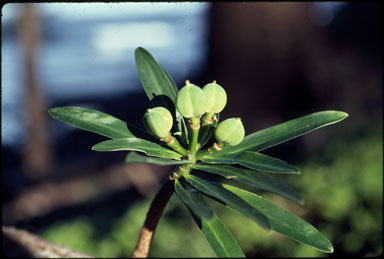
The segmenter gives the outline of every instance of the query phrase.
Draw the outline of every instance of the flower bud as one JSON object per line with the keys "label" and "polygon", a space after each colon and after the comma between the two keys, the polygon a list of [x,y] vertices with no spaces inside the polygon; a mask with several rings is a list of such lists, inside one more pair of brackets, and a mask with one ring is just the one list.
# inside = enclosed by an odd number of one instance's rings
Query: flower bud
{"label": "flower bud", "polygon": [[204,91],[199,87],[190,83],[187,79],[185,87],[181,88],[177,95],[176,105],[178,110],[183,117],[187,118],[198,117],[206,113],[208,105],[206,97]]}
{"label": "flower bud", "polygon": [[218,124],[218,125],[215,130],[214,134],[216,139],[219,143],[220,144],[222,143],[226,145],[233,146],[238,144],[243,140],[245,135],[245,131],[242,123],[240,118],[231,118],[225,120]]}
{"label": "flower bud", "polygon": [[165,108],[161,107],[157,107],[152,109],[148,109],[145,115],[144,116],[144,125],[148,131],[154,135],[155,135],[160,138],[164,138],[170,135],[170,130],[172,127],[173,123],[173,119],[171,113]]}
{"label": "flower bud", "polygon": [[213,83],[209,83],[203,87],[203,90],[206,96],[208,103],[208,108],[207,112],[212,113],[210,114],[219,113],[224,109],[227,101],[227,96],[225,91],[220,85],[216,84],[216,81],[213,81]]}

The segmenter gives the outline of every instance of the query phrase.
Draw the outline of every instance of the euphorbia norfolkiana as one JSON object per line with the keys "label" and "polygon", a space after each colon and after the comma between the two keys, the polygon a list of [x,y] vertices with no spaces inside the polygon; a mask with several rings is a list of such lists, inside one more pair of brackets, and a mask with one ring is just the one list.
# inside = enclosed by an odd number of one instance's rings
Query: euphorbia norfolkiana
{"label": "euphorbia norfolkiana", "polygon": [[[321,111],[298,118],[255,132],[244,137],[244,128],[240,118],[230,118],[219,123],[219,114],[225,107],[228,98],[224,89],[214,81],[206,85],[203,89],[187,80],[185,86],[179,90],[172,78],[144,48],[138,47],[135,52],[136,62],[139,77],[146,93],[154,107],[148,109],[144,116],[144,124],[147,131],[133,126],[112,116],[99,111],[78,107],[57,107],[49,110],[49,114],[54,118],[79,128],[105,136],[110,139],[92,146],[95,151],[131,151],[126,158],[126,162],[145,163],[176,166],[153,200],[148,212],[136,247],[131,257],[147,257],[156,226],[164,208],[174,192],[186,206],[217,256],[222,257],[246,257],[234,237],[207,202],[205,198],[211,198],[250,218],[267,231],[274,231],[326,253],[333,253],[333,247],[329,240],[314,227],[300,218],[250,191],[252,188],[274,193],[296,202],[302,202],[301,196],[290,187],[276,180],[272,174],[300,174],[300,170],[296,167],[276,158],[259,153],[263,150],[325,126],[339,122],[349,116],[343,111]],[[212,146],[205,146],[213,134],[216,140]],[[144,153],[145,157],[135,152]],[[206,177],[214,175],[218,177]]]}

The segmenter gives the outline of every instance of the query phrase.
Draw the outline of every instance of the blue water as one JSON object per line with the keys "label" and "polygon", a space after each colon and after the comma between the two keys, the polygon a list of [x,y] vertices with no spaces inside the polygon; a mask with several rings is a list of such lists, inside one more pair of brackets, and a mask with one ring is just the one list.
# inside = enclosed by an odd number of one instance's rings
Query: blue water
{"label": "blue water", "polygon": [[[208,19],[209,3],[184,3],[180,4],[154,3],[127,3],[125,4],[37,4],[39,14],[42,18],[42,40],[37,52],[37,60],[36,69],[39,86],[49,105],[59,100],[69,100],[80,97],[105,97],[142,91],[135,66],[134,49],[139,46],[146,48],[166,69],[176,81],[192,80],[204,66],[207,51]],[[2,144],[17,148],[25,141],[24,136],[24,77],[22,51],[15,33],[15,22],[19,14],[19,4],[7,4],[2,11],[2,115]]]}

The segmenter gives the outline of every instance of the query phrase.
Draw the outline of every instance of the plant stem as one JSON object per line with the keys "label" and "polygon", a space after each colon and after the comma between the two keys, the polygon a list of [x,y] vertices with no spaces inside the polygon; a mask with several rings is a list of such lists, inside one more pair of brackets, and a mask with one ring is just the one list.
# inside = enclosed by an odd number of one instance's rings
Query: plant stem
{"label": "plant stem", "polygon": [[192,119],[191,117],[191,122],[189,125],[191,130],[192,136],[191,135],[189,150],[192,157],[194,157],[197,150],[197,146],[199,133],[200,127],[200,118],[193,117]]}
{"label": "plant stem", "polygon": [[182,146],[181,145],[178,140],[174,137],[170,135],[163,140],[164,141],[165,141],[167,145],[180,154],[184,156],[187,156],[187,150]]}
{"label": "plant stem", "polygon": [[212,146],[198,153],[197,160],[200,156],[201,157],[205,155],[213,153],[221,150],[223,147],[216,143],[215,142]]}
{"label": "plant stem", "polygon": [[205,117],[202,121],[200,130],[199,135],[198,142],[196,148],[196,153],[208,140],[209,135],[212,133],[211,128],[216,118],[215,114],[209,114],[207,113]]}
{"label": "plant stem", "polygon": [[192,156],[194,156],[196,152],[196,147],[199,133],[199,129],[196,129],[192,128],[191,131],[192,132],[192,136],[191,138],[189,150]]}
{"label": "plant stem", "polygon": [[132,254],[130,258],[144,258],[148,256],[151,244],[154,234],[155,230],[160,219],[163,211],[166,205],[170,199],[174,191],[174,180],[168,180],[160,189],[153,200],[151,204],[148,212],[143,226],[141,230],[140,236],[135,249]]}

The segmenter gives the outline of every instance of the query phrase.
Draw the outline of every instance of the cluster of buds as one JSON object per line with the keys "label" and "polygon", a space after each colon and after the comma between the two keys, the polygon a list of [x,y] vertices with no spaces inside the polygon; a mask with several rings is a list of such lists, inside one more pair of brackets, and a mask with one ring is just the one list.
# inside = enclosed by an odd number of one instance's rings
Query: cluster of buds
{"label": "cluster of buds", "polygon": [[[224,108],[227,102],[227,96],[225,90],[215,81],[206,85],[202,88],[196,85],[191,83],[187,80],[185,85],[178,91],[176,102],[176,107],[179,112],[184,118],[188,119],[191,132],[191,137],[189,141],[189,153],[194,154],[200,146],[197,142],[201,123],[206,126],[210,126],[216,117],[215,115],[220,113]],[[171,133],[173,122],[173,118],[171,114],[166,108],[160,107],[156,107],[148,110],[144,117],[144,125],[147,131],[168,143],[169,139],[174,140]],[[214,135],[217,142],[215,145],[220,147],[231,146],[239,144],[243,140],[245,133],[244,128],[240,118],[231,118],[223,121],[216,126],[214,130]],[[202,117],[205,120],[202,122]]]}

